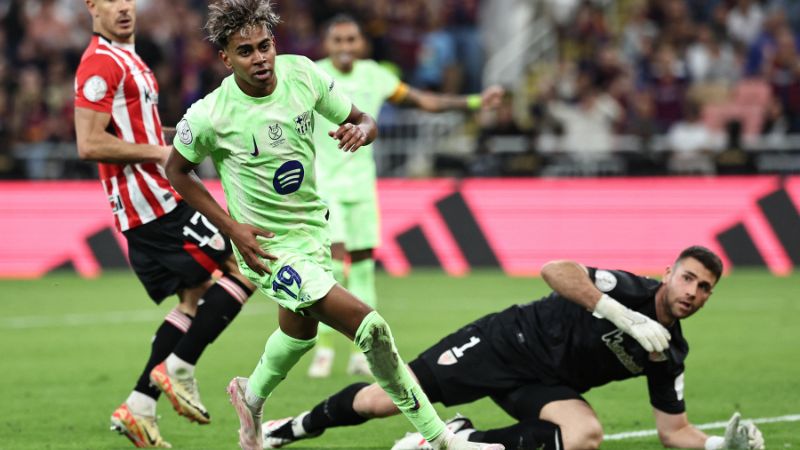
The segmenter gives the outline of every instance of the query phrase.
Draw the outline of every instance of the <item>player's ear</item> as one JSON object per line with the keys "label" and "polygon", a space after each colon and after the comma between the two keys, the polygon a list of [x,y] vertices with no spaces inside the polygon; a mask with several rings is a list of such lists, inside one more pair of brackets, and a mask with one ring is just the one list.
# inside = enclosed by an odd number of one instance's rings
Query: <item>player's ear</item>
{"label": "player's ear", "polygon": [[228,70],[232,69],[232,65],[228,56],[225,50],[220,49],[218,54],[221,60]]}

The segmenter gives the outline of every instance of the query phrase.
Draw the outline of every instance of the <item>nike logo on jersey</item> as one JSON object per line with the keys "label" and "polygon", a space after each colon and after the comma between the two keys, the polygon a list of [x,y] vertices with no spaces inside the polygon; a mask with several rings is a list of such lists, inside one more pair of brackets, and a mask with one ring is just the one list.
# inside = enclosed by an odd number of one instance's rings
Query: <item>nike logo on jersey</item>
{"label": "nike logo on jersey", "polygon": [[257,145],[257,143],[254,136],[253,137],[253,142],[254,150],[250,155],[254,157],[258,156],[259,154],[259,149]]}

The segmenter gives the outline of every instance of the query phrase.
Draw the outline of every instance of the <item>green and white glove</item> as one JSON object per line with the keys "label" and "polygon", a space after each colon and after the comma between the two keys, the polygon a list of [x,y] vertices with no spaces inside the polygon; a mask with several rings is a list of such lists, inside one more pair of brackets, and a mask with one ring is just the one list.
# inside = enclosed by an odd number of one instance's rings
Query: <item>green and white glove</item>
{"label": "green and white glove", "polygon": [[706,450],[763,450],[765,446],[763,435],[753,422],[748,420],[741,421],[741,415],[737,412],[733,414],[726,427],[724,437],[716,436],[712,436],[708,438],[705,444]]}
{"label": "green and white glove", "polygon": [[594,308],[594,315],[598,317],[607,319],[624,332],[632,337],[649,352],[661,352],[665,350],[669,347],[670,333],[661,324],[638,312],[631,310],[604,293]]}

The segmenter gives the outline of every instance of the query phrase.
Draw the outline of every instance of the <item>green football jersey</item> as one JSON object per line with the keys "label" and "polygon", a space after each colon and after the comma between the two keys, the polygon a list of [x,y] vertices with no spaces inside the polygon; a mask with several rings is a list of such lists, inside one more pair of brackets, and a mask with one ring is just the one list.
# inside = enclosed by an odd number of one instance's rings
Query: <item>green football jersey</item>
{"label": "green football jersey", "polygon": [[289,245],[310,250],[311,241],[327,242],[326,208],[319,198],[315,184],[315,143],[313,139],[315,124],[315,111],[335,123],[343,123],[349,114],[353,105],[330,77],[307,58],[295,55],[277,55],[274,69],[277,85],[273,93],[265,97],[251,97],[242,92],[232,75],[226,78],[217,89],[191,106],[178,125],[174,146],[189,161],[197,163],[210,156],[220,176],[230,214],[236,221],[249,224],[274,232],[276,236],[268,241],[271,246]]}
{"label": "green football jersey", "polygon": [[[319,116],[314,138],[318,149],[317,160],[317,177],[321,197],[325,198],[333,196],[342,201],[353,201],[374,196],[372,192],[376,177],[376,171],[371,145],[362,147],[354,153],[346,153],[337,148],[338,142],[330,138],[326,133],[338,127],[322,117]],[[342,73],[336,69],[330,59],[317,60],[317,65],[334,79],[337,87],[362,111],[376,119],[382,105],[398,88],[400,81],[393,73],[372,60],[356,60],[351,73]]]}

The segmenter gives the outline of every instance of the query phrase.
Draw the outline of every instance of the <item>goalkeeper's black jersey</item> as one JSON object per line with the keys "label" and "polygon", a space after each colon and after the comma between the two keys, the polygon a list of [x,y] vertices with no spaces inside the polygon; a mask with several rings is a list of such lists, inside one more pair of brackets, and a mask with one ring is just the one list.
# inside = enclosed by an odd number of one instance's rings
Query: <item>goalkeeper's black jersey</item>
{"label": "goalkeeper's black jersey", "polygon": [[[539,380],[547,384],[565,384],[581,392],[613,381],[642,376],[647,376],[651,405],[670,414],[685,411],[683,397],[683,381],[684,361],[688,352],[688,345],[684,338],[678,321],[668,329],[671,334],[670,348],[663,353],[650,354],[631,337],[619,330],[608,320],[598,318],[589,311],[553,292],[543,299],[522,305],[517,305],[478,320],[474,324],[490,337],[494,351],[513,368],[519,371],[518,376],[522,379]],[[598,288],[626,306],[656,320],[655,294],[660,285],[658,281],[621,271],[608,271],[589,268],[590,276]]]}

